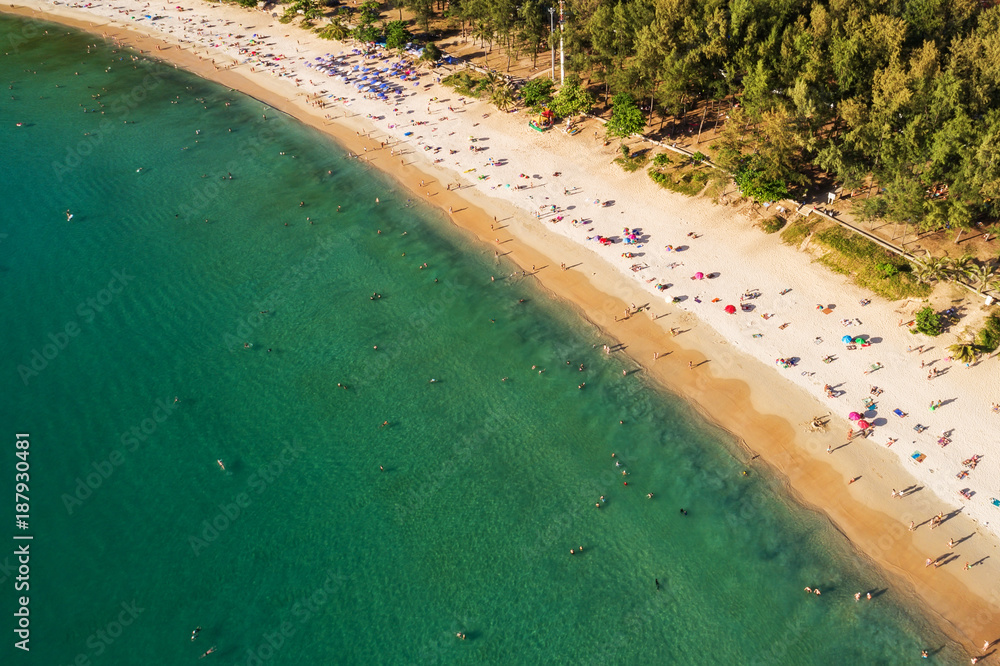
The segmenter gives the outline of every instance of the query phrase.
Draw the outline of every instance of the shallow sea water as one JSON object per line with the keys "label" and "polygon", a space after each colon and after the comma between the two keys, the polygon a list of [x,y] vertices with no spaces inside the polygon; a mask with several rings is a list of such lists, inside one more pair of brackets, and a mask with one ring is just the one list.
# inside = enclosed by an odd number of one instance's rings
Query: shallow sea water
{"label": "shallow sea water", "polygon": [[[823,518],[792,503],[779,482],[756,471],[743,478],[746,457],[729,436],[638,374],[622,377],[626,359],[601,353],[605,337],[526,279],[489,280],[489,275],[513,272],[387,179],[347,158],[336,144],[252,99],[58,26],[0,17],[4,77],[12,87],[0,104],[3,198],[0,208],[0,307],[9,316],[0,333],[5,354],[0,421],[8,433],[0,495],[12,496],[13,432],[31,432],[32,648],[28,664],[69,664],[80,655],[94,664],[185,663],[218,645],[208,659],[227,664],[422,664],[449,663],[695,664],[912,663],[926,646],[942,663],[960,654],[892,588],[870,603],[855,604],[853,592],[890,586]],[[13,596],[3,582],[4,654],[24,657],[11,646]],[[823,597],[803,594],[805,584],[822,588]]]}

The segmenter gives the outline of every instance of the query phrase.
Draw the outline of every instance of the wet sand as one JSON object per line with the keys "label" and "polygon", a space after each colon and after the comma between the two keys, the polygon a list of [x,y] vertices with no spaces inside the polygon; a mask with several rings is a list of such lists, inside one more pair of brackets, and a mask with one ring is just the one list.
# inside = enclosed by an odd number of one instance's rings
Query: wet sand
{"label": "wet sand", "polygon": [[[250,73],[249,68],[220,69],[192,50],[118,26],[58,14],[11,6],[5,12],[42,18],[118,39],[130,47],[250,95],[326,133],[407,187],[483,244],[483,254],[496,250],[525,269],[540,267],[533,275],[551,294],[572,304],[581,315],[619,342],[644,373],[663,386],[693,403],[707,418],[732,433],[743,443],[748,471],[765,464],[788,481],[789,492],[802,503],[824,513],[860,551],[895,576],[899,586],[895,591],[914,595],[914,602],[974,655],[985,640],[1000,640],[1000,580],[989,562],[964,572],[959,561],[938,569],[924,567],[924,560],[946,554],[944,530],[929,531],[927,524],[911,534],[905,526],[912,520],[921,524],[940,511],[951,511],[926,491],[899,503],[887,503],[890,482],[882,479],[884,470],[899,463],[882,450],[864,461],[864,466],[844,456],[827,456],[826,449],[844,444],[836,420],[828,433],[807,433],[806,424],[815,416],[828,413],[828,407],[782,380],[761,362],[737,350],[711,328],[698,325],[697,318],[661,303],[619,322],[629,303],[647,304],[650,296],[606,261],[564,236],[547,231],[512,205],[486,196],[470,187],[446,190],[447,175],[412,153],[403,156],[404,165],[366,135],[374,130],[362,115],[326,120],[324,114],[344,115],[343,109],[318,109],[309,105],[303,92],[288,100],[289,83]],[[956,533],[983,535],[961,555],[964,562],[992,555],[997,540],[961,514],[945,523]],[[847,478],[862,476],[865,482],[848,486]],[[686,331],[675,338],[668,333],[671,326]],[[490,229],[495,216],[501,229]],[[561,262],[572,268],[560,270]]]}

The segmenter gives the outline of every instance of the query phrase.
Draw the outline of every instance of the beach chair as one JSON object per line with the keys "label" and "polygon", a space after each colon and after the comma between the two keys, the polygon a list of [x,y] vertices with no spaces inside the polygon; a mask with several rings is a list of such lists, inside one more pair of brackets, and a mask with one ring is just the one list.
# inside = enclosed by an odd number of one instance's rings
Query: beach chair
{"label": "beach chair", "polygon": [[897,408],[893,410],[894,414],[901,418],[907,417],[907,413],[903,412],[903,411]]}
{"label": "beach chair", "polygon": [[995,498],[991,498],[990,501],[994,506],[1000,507],[1000,499]]}

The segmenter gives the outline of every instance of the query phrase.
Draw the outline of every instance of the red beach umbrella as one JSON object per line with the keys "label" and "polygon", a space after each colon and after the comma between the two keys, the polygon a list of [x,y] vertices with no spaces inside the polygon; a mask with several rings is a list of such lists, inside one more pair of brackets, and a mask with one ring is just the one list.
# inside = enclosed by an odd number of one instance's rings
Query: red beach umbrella
{"label": "red beach umbrella", "polygon": [[727,313],[731,314],[735,314],[736,310],[735,306],[733,305],[726,305],[724,309]]}
{"label": "red beach umbrella", "polygon": [[870,425],[867,421],[862,419],[857,421],[857,426],[862,429],[866,429],[870,427]]}

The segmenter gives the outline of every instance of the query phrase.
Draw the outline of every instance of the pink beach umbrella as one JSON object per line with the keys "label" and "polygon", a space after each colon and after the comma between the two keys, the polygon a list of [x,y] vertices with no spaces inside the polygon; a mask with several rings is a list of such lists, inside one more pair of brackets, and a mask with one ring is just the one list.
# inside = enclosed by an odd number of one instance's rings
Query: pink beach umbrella
{"label": "pink beach umbrella", "polygon": [[856,421],[860,419],[861,415],[857,412],[851,412],[848,416],[848,418],[852,421]]}
{"label": "pink beach umbrella", "polygon": [[704,278],[704,274],[701,272],[696,272],[694,276],[694,278],[700,280]]}
{"label": "pink beach umbrella", "polygon": [[870,425],[867,421],[862,419],[857,421],[857,426],[862,429],[866,429],[870,427]]}

